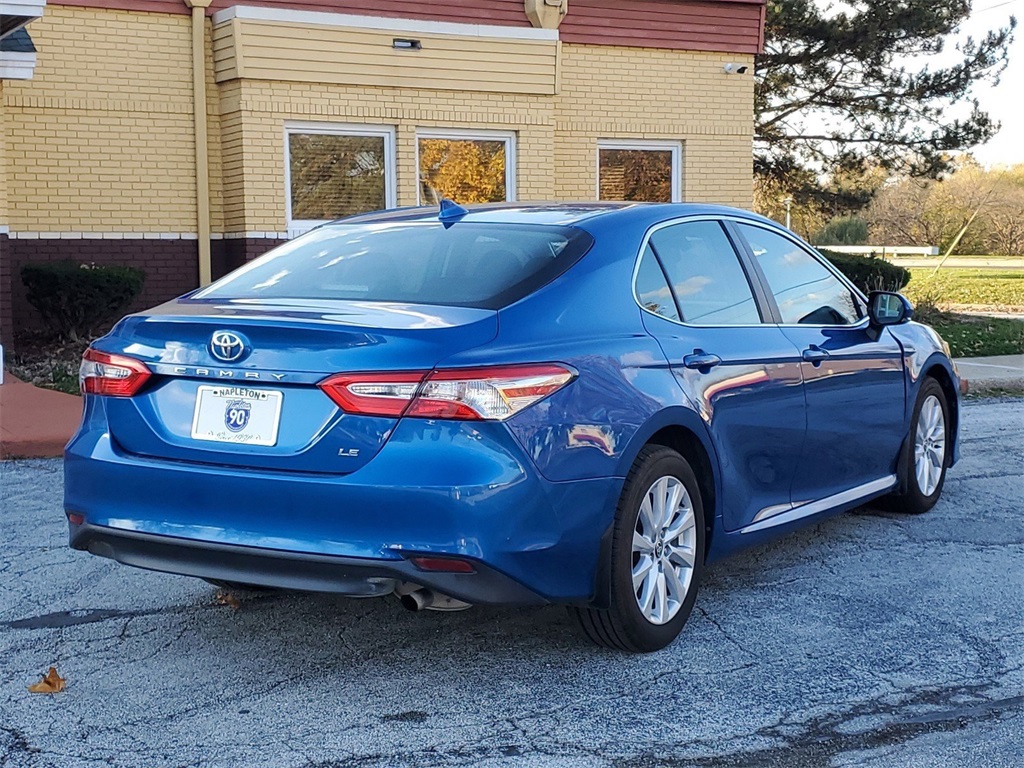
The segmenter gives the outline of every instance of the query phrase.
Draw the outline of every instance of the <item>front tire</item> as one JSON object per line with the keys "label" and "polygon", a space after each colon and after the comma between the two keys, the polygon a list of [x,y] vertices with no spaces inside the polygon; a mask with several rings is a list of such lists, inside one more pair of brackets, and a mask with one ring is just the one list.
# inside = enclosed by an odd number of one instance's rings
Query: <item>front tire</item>
{"label": "front tire", "polygon": [[934,378],[928,378],[921,386],[915,406],[908,437],[910,449],[906,451],[904,471],[906,479],[906,489],[892,497],[893,511],[911,514],[921,514],[931,509],[936,503],[941,495],[949,462],[951,439],[948,401],[940,384]]}
{"label": "front tire", "polygon": [[651,652],[664,648],[679,635],[693,608],[703,570],[706,539],[702,501],[695,475],[686,460],[671,448],[647,445],[641,452],[627,476],[618,507],[613,529],[608,581],[610,588],[608,608],[570,608],[587,637],[598,645],[628,652]]}

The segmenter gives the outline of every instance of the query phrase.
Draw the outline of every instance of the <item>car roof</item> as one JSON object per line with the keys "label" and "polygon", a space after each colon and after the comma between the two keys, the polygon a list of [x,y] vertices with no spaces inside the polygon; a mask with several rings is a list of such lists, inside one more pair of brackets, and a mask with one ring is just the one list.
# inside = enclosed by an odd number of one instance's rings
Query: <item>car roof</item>
{"label": "car roof", "polygon": [[[591,222],[649,225],[661,221],[688,216],[725,216],[746,218],[778,226],[776,222],[745,210],[726,206],[695,203],[572,202],[526,203],[519,202],[462,205],[467,212],[454,222],[556,225],[570,226]],[[336,220],[327,225],[427,221],[438,220],[439,208],[432,206],[419,206],[393,209],[358,215]]]}

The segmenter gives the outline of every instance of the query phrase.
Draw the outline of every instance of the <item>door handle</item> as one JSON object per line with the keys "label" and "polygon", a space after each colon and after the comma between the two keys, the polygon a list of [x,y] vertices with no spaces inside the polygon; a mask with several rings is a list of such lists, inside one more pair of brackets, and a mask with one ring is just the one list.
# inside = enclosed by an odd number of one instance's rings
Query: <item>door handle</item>
{"label": "door handle", "polygon": [[829,353],[815,345],[812,345],[803,351],[802,355],[802,359],[807,362],[811,362],[815,365],[820,365],[821,362],[829,357]]}
{"label": "door handle", "polygon": [[694,352],[683,357],[683,365],[689,369],[696,369],[705,372],[718,365],[723,361],[719,356],[707,353],[699,349],[695,349]]}

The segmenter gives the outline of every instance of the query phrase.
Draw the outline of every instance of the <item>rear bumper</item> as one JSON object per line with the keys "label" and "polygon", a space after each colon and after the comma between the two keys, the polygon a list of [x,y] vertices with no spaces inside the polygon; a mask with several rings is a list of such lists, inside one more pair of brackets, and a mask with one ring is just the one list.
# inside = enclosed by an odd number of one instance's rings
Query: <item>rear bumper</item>
{"label": "rear bumper", "polygon": [[[396,579],[416,583],[468,602],[490,604],[589,601],[593,596],[603,537],[611,524],[622,481],[621,477],[554,483],[543,478],[503,424],[402,420],[380,452],[363,468],[346,475],[237,469],[126,454],[110,435],[98,413],[87,408],[85,423],[65,451],[65,511],[85,518],[82,525],[71,527],[71,546],[131,565],[193,576],[290,588],[358,594],[374,579]],[[411,554],[455,556],[473,561],[477,574],[445,574],[421,571],[407,559]]]}
{"label": "rear bumper", "polygon": [[387,561],[376,559],[328,556],[213,543],[127,531],[87,524],[70,524],[70,547],[125,564],[146,569],[196,577],[287,589],[341,593],[357,597],[372,597],[390,593],[398,581],[414,583],[470,603],[491,604],[542,605],[549,601],[482,563],[473,563],[476,572],[471,574],[424,572],[407,560]]}

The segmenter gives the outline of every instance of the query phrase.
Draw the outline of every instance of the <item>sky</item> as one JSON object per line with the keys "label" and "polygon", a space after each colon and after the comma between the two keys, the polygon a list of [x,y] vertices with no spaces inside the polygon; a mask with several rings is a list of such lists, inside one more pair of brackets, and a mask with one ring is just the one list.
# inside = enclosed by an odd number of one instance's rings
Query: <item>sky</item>
{"label": "sky", "polygon": [[[962,26],[958,34],[947,40],[944,52],[931,57],[917,57],[904,63],[910,71],[916,71],[927,65],[933,69],[953,64],[963,59],[956,50],[956,42],[972,36],[976,41],[993,29],[1006,26],[1011,16],[1016,17],[1019,23],[1008,52],[1008,64],[997,86],[986,82],[975,86],[971,95],[978,99],[980,107],[1002,126],[999,131],[988,143],[970,149],[974,157],[985,166],[1024,164],[1024,0],[973,0],[971,15]],[[818,6],[828,13],[855,10],[848,0],[816,0]],[[965,116],[968,112],[966,108],[953,105],[949,111],[950,115]],[[814,125],[814,117],[809,120]]]}
{"label": "sky", "polygon": [[983,109],[1003,125],[998,134],[986,144],[973,149],[972,153],[984,166],[1024,164],[1024,64],[1024,0],[975,0],[973,13],[963,28],[963,34],[979,38],[992,29],[1005,25],[1011,15],[1016,16],[1019,23],[1009,51],[1009,63],[997,86],[986,84],[976,87],[974,93]]}

